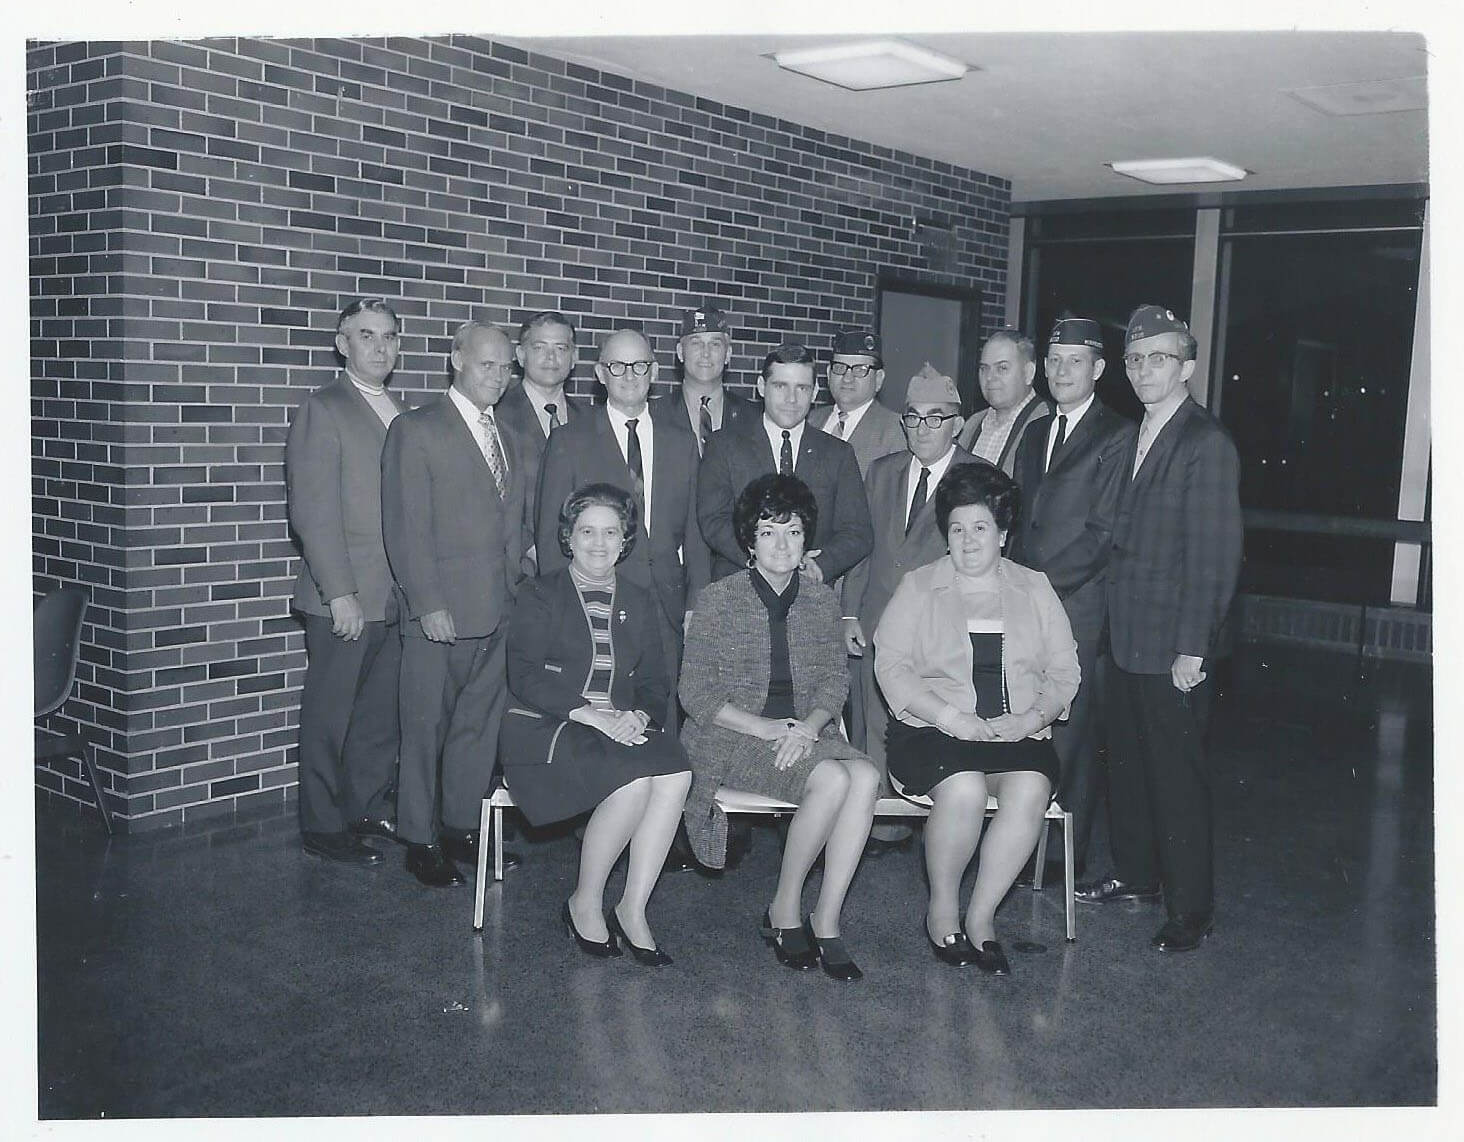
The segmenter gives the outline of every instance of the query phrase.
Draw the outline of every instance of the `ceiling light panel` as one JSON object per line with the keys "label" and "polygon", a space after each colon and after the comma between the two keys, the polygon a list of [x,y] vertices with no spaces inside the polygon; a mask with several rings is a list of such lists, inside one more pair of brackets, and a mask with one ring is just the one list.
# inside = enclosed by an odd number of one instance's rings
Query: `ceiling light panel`
{"label": "ceiling light panel", "polygon": [[1171,185],[1236,181],[1244,179],[1248,173],[1245,169],[1211,157],[1117,161],[1107,164],[1116,172],[1154,185]]}
{"label": "ceiling light panel", "polygon": [[777,52],[772,57],[781,67],[818,80],[852,90],[867,90],[960,79],[971,68],[961,62],[898,40],[879,40]]}
{"label": "ceiling light panel", "polygon": [[1427,108],[1426,77],[1417,77],[1317,86],[1288,90],[1287,94],[1315,109],[1332,116],[1352,116],[1423,110]]}

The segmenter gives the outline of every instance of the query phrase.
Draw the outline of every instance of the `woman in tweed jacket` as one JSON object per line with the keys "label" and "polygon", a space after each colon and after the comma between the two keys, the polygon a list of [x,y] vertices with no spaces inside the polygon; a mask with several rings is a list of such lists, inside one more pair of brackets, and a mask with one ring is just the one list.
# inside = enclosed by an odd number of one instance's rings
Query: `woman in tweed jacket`
{"label": "woman in tweed jacket", "polygon": [[[749,570],[717,581],[702,590],[687,633],[678,695],[687,715],[681,738],[695,775],[685,811],[688,834],[698,859],[710,867],[723,867],[728,823],[713,799],[719,787],[757,794],[798,805],[789,827],[776,893],[764,919],[763,934],[772,942],[780,962],[801,969],[820,964],[834,978],[857,979],[861,973],[839,943],[839,915],[871,825],[879,778],[873,764],[839,735],[836,719],[847,694],[848,675],[837,599],[829,587],[798,575],[806,544],[812,548],[818,512],[811,491],[795,477],[770,474],[754,480],[739,496],[732,519],[739,542],[749,553]],[[821,851],[825,862],[818,904],[800,927],[803,882]]]}

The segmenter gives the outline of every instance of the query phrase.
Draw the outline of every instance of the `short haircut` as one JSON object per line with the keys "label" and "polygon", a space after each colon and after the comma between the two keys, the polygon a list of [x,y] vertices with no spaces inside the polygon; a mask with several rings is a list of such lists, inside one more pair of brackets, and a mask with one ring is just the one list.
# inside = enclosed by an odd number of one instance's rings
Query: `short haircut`
{"label": "short haircut", "polygon": [[998,529],[1009,532],[1018,518],[1021,496],[1017,483],[999,468],[983,462],[952,466],[937,485],[934,502],[937,525],[943,538],[948,536],[949,517],[954,509],[979,503],[990,511]]}
{"label": "short haircut", "polygon": [[818,510],[813,493],[805,483],[794,476],[768,473],[754,479],[739,494],[733,510],[734,534],[740,547],[749,552],[753,549],[758,524],[766,520],[785,524],[796,514],[803,526],[805,548],[811,547],[815,538]]}
{"label": "short haircut", "polygon": [[811,351],[804,345],[797,343],[783,343],[768,353],[762,363],[760,372],[764,380],[768,378],[772,367],[777,364],[795,364],[806,365],[812,370],[816,370],[816,359]]}
{"label": "short haircut", "polygon": [[1030,364],[1036,363],[1036,349],[1033,340],[1023,332],[1013,327],[1002,327],[993,332],[987,339],[985,344],[989,344],[999,341],[1006,341],[1014,346],[1025,363]]}
{"label": "short haircut", "polygon": [[572,558],[570,537],[580,515],[588,508],[598,506],[612,508],[620,518],[624,537],[618,562],[624,559],[634,546],[638,532],[639,512],[635,499],[625,490],[614,484],[600,482],[583,486],[568,494],[560,510],[558,520],[558,538],[561,551],[566,558]]}
{"label": "short haircut", "polygon": [[522,343],[533,329],[547,325],[562,325],[568,327],[571,332],[571,341],[576,338],[576,329],[572,321],[559,311],[544,310],[532,314],[524,321],[519,330],[518,340]]}
{"label": "short haircut", "polygon": [[[493,325],[475,320],[470,320],[461,324],[455,332],[451,348],[451,353],[456,353],[464,349],[472,335],[479,330],[503,332]],[[508,336],[504,335],[506,341]]]}
{"label": "short haircut", "polygon": [[400,332],[401,322],[396,312],[382,297],[368,297],[352,301],[339,312],[335,333],[340,334],[348,320],[365,311],[384,313],[391,318],[398,332]]}
{"label": "short haircut", "polygon": [[1197,356],[1198,346],[1197,340],[1192,333],[1187,330],[1179,334],[1182,354],[1185,360],[1195,360]]}

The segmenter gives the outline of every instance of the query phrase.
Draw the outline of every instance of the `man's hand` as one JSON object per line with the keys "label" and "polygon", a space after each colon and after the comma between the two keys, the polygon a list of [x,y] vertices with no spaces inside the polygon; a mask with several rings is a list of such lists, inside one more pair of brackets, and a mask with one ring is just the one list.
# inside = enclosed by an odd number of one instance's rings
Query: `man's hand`
{"label": "man's hand", "polygon": [[823,572],[815,560],[821,553],[821,549],[806,551],[800,564],[800,570],[812,583],[820,583],[824,581]]}
{"label": "man's hand", "polygon": [[456,640],[455,626],[450,612],[445,609],[423,614],[418,620],[427,639],[435,642],[453,644]]}
{"label": "man's hand", "polygon": [[364,630],[364,613],[356,594],[349,594],[330,600],[328,604],[332,620],[332,634],[346,641],[356,641]]}
{"label": "man's hand", "polygon": [[1182,692],[1188,692],[1207,678],[1207,674],[1202,670],[1203,658],[1195,656],[1180,654],[1175,657],[1171,667],[1171,677],[1174,686]]}
{"label": "man's hand", "polygon": [[857,618],[843,618],[842,622],[843,634],[847,656],[862,657],[867,643],[860,622]]}

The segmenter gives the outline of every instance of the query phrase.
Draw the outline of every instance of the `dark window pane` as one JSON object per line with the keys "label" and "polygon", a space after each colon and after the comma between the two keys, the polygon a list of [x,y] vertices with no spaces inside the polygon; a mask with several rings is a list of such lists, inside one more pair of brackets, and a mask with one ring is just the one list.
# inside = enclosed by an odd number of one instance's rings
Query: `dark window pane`
{"label": "dark window pane", "polygon": [[1333,202],[1277,203],[1229,207],[1221,212],[1223,231],[1358,229],[1370,227],[1422,227],[1425,202],[1421,199],[1361,200]]}
{"label": "dark window pane", "polygon": [[1243,593],[1373,605],[1388,603],[1394,550],[1392,541],[1249,529],[1245,533],[1245,556],[1238,590]]}
{"label": "dark window pane", "polygon": [[1187,236],[1192,240],[1195,230],[1195,211],[1193,207],[1178,209],[1132,209],[1119,212],[1103,212],[1045,213],[1028,217],[1028,241],[1099,238],[1104,239],[1132,236]]}

